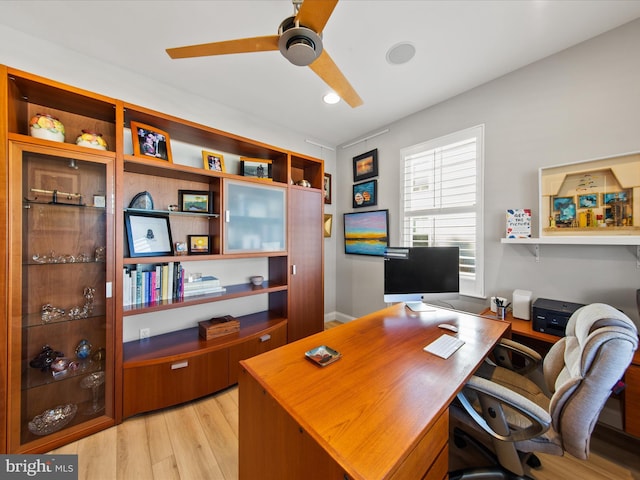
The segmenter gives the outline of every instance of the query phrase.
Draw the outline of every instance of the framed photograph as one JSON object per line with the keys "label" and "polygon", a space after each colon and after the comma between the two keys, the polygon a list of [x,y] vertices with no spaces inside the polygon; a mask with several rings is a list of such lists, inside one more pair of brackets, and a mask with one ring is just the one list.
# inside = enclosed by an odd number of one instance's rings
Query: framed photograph
{"label": "framed photograph", "polygon": [[624,191],[619,192],[607,193],[603,193],[603,205],[609,205],[613,202],[617,202],[628,203],[628,192]]}
{"label": "framed photograph", "polygon": [[223,155],[218,153],[206,151],[203,150],[202,153],[204,168],[208,170],[216,171],[221,172],[225,172],[224,159]]}
{"label": "framed photograph", "polygon": [[240,157],[241,173],[242,176],[268,180],[272,180],[272,160],[260,159]]}
{"label": "framed photograph", "polygon": [[373,211],[353,213],[344,213],[344,220],[345,254],[353,254],[379,256],[384,256],[385,250],[389,244],[389,217],[388,210]]}
{"label": "framed photograph", "polygon": [[188,235],[188,252],[190,255],[209,254],[210,252],[210,235]]}
{"label": "framed photograph", "polygon": [[173,245],[169,220],[169,215],[164,215],[140,212],[130,212],[124,211],[125,228],[127,236],[130,257],[169,256],[173,255]]}
{"label": "framed photograph", "polygon": [[152,157],[172,163],[172,159],[170,147],[170,139],[167,133],[154,127],[133,121],[131,123],[132,141],[135,156],[142,157]]}
{"label": "framed photograph", "polygon": [[325,173],[324,174],[323,190],[324,192],[324,203],[327,204],[331,204],[332,198],[332,183],[331,174]]}
{"label": "framed photograph", "polygon": [[584,209],[593,208],[598,208],[598,193],[590,193],[586,194],[578,195],[578,208]]}
{"label": "framed photograph", "polygon": [[324,214],[324,237],[326,238],[331,237],[332,229],[332,214]]}
{"label": "framed photograph", "polygon": [[353,208],[357,208],[377,205],[377,180],[371,180],[363,183],[353,185],[352,203]]}
{"label": "framed photograph", "polygon": [[553,209],[556,214],[556,224],[562,224],[567,225],[572,223],[576,218],[576,205],[573,197],[555,197],[553,200]]}
{"label": "framed photograph", "polygon": [[202,213],[212,213],[212,192],[208,191],[186,190],[178,190],[179,198],[179,207],[181,212]]}
{"label": "framed photograph", "polygon": [[353,157],[353,181],[358,182],[369,178],[378,176],[378,153],[377,148],[363,154]]}

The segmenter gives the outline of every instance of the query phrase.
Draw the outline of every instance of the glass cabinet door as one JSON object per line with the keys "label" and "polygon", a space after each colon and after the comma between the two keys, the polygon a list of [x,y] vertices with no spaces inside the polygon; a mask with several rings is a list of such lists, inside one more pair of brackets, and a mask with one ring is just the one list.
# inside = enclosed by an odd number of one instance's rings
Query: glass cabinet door
{"label": "glass cabinet door", "polygon": [[39,445],[69,441],[69,436],[80,429],[98,425],[113,418],[113,359],[112,304],[106,294],[112,275],[107,266],[107,255],[112,245],[107,232],[112,228],[105,201],[111,194],[107,179],[112,173],[112,159],[89,155],[62,156],[57,150],[13,144],[11,149],[12,189],[12,278],[11,332],[12,342],[11,367],[10,450],[15,451],[38,450]]}
{"label": "glass cabinet door", "polygon": [[285,251],[287,247],[286,242],[286,189],[273,185],[263,185],[226,180],[224,191],[225,226],[224,237],[224,253],[254,252],[267,251]]}

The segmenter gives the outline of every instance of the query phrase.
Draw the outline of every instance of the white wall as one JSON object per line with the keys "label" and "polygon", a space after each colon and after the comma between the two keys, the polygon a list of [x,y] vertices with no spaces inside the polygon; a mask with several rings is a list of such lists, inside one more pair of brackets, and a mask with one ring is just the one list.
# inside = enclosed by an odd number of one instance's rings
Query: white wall
{"label": "white wall", "polygon": [[[0,63],[60,82],[193,121],[268,144],[324,160],[326,172],[335,173],[335,152],[305,142],[309,135],[291,130],[260,119],[249,113],[239,111],[216,103],[203,101],[199,98],[142,76],[99,61],[99,55],[88,57],[0,25]],[[335,311],[335,245],[328,238],[325,242],[325,311]],[[335,213],[335,203],[327,206],[327,213]],[[210,312],[197,313],[202,319],[211,317]],[[313,138],[320,143],[330,145],[326,140]],[[242,314],[234,310],[226,313]]]}
{"label": "white wall", "polygon": [[[583,303],[602,301],[621,308],[638,323],[635,292],[640,286],[640,269],[636,265],[636,247],[614,246],[541,246],[540,260],[537,264],[529,246],[500,244],[505,234],[505,209],[510,208],[533,208],[534,221],[533,232],[538,230],[538,167],[586,160],[640,150],[640,19],[596,38],[535,63],[445,102],[388,125],[389,133],[346,149],[338,147],[337,172],[342,181],[334,191],[338,204],[337,231],[342,229],[342,213],[351,211],[352,157],[377,147],[379,153],[378,208],[390,210],[391,244],[399,240],[400,149],[478,124],[485,124],[485,294],[510,297],[515,288],[533,290],[534,296]],[[337,245],[336,308],[344,318],[357,317],[383,307],[383,262],[381,258],[345,255],[342,243]],[[477,311],[487,306],[489,301],[463,297],[456,307]],[[638,224],[640,212],[634,212]]]}

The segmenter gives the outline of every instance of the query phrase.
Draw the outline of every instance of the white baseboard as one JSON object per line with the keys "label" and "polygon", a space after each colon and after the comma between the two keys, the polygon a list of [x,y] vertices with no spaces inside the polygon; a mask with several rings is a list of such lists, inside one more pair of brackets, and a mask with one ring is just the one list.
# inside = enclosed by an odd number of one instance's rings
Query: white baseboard
{"label": "white baseboard", "polygon": [[356,317],[349,316],[341,313],[333,311],[329,313],[325,313],[324,318],[324,323],[329,322],[335,320],[336,320],[342,323],[346,323],[351,321],[355,319]]}

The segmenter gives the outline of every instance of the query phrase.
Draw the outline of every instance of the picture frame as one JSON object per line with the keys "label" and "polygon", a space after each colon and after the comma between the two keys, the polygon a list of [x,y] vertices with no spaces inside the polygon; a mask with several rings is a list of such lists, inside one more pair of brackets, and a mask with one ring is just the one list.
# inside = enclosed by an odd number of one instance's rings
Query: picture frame
{"label": "picture frame", "polygon": [[389,211],[386,209],[363,212],[358,212],[344,213],[344,226],[345,254],[351,254],[375,256],[384,256],[385,250],[389,245]]}
{"label": "picture frame", "polygon": [[624,203],[628,202],[628,191],[617,191],[619,192],[604,193],[602,194],[603,198],[602,202],[604,207],[604,205],[609,205],[613,202],[616,201]]}
{"label": "picture frame", "polygon": [[332,179],[331,174],[325,173],[324,174],[323,188],[324,196],[324,203],[327,204],[331,204],[332,202]]}
{"label": "picture frame", "polygon": [[378,176],[378,153],[377,149],[375,149],[357,156],[353,158],[353,181],[358,182],[370,178]]}
{"label": "picture frame", "polygon": [[598,193],[590,193],[578,195],[578,208],[583,209],[596,208],[599,206],[598,197]]}
{"label": "picture frame", "polygon": [[175,242],[175,255],[178,256],[187,255],[188,251],[186,242]]}
{"label": "picture frame", "polygon": [[211,214],[213,206],[212,197],[212,192],[201,190],[178,190],[179,206],[180,212],[201,213]]}
{"label": "picture frame", "polygon": [[189,255],[205,255],[210,254],[211,250],[211,235],[188,235],[188,239],[187,243]]}
{"label": "picture frame", "polygon": [[129,257],[173,256],[174,252],[170,224],[168,215],[142,212],[131,212],[125,211],[124,216],[125,228],[127,237],[129,253]]}
{"label": "picture frame", "polygon": [[331,237],[332,231],[332,219],[333,215],[331,214],[324,214],[324,237],[327,238]]}
{"label": "picture frame", "polygon": [[272,161],[267,159],[250,158],[240,157],[240,173],[242,176],[264,180],[272,180]]}
{"label": "picture frame", "polygon": [[208,170],[220,172],[225,172],[224,160],[224,156],[222,154],[203,150],[202,152],[203,164],[205,169]]}
{"label": "picture frame", "polygon": [[133,144],[134,156],[145,158],[154,158],[172,163],[172,156],[170,146],[170,139],[169,134],[155,127],[144,124],[139,122],[131,121],[130,124]]}
{"label": "picture frame", "polygon": [[556,225],[570,225],[575,221],[576,217],[576,206],[574,197],[553,197],[553,211],[557,212],[556,217]]}
{"label": "picture frame", "polygon": [[353,208],[358,208],[378,205],[377,204],[377,180],[370,180],[362,183],[353,185],[352,198],[352,204]]}

